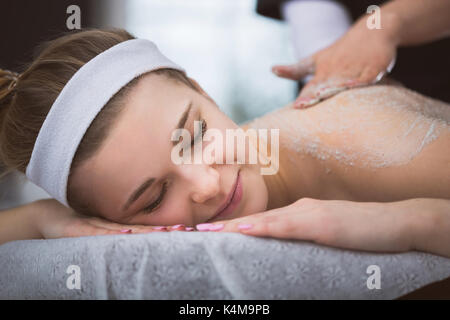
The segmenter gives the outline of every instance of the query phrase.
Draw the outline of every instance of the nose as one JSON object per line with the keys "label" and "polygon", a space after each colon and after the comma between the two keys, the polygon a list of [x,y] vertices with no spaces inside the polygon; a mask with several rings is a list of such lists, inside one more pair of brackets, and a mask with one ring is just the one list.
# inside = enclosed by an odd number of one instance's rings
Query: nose
{"label": "nose", "polygon": [[[203,203],[215,197],[220,191],[220,176],[217,170],[210,166],[203,166],[202,164],[201,168],[196,168],[196,170],[190,170],[189,184],[191,185],[191,193],[190,195],[192,200],[197,203]],[[198,167],[196,164],[194,167]]]}

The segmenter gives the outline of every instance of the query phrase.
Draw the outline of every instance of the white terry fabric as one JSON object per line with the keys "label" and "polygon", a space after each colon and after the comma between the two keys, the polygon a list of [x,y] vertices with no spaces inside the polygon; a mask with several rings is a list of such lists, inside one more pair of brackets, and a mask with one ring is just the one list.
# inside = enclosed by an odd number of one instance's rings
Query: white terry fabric
{"label": "white terry fabric", "polygon": [[[450,259],[430,254],[414,251],[403,253],[372,253],[339,249],[302,241],[262,238],[236,233],[194,232],[173,231],[141,234],[96,236],[42,240],[25,240],[9,242],[0,246],[0,299],[392,299],[404,295],[429,284],[450,277]],[[67,270],[72,264],[80,267],[81,289],[68,289],[66,284],[70,275]],[[379,266],[380,287],[369,289],[366,281],[375,272],[369,266]]]}
{"label": "white terry fabric", "polygon": [[132,39],[118,44],[101,53],[92,59],[77,71],[64,87],[53,104],[41,128],[33,149],[31,158],[26,170],[27,178],[42,188],[57,200],[68,207],[66,193],[68,178],[73,157],[86,131],[96,116],[115,93],[136,77],[150,71],[163,68],[173,68],[184,72],[186,71],[163,55],[152,41],[144,39]]}
{"label": "white terry fabric", "polygon": [[347,32],[352,24],[351,18],[348,13],[346,8],[339,3],[328,0],[296,0],[283,3],[282,8],[282,13],[283,17],[288,23],[291,30],[295,54],[298,60],[305,58],[322,49],[330,45]]}
{"label": "white terry fabric", "polygon": [[[298,61],[308,57],[333,43],[348,31],[352,24],[350,16],[344,6],[332,0],[291,0],[282,4],[282,13],[283,17],[288,23],[291,30],[291,35],[294,48],[295,57]],[[312,79],[313,75],[309,75],[301,80],[305,83]]]}

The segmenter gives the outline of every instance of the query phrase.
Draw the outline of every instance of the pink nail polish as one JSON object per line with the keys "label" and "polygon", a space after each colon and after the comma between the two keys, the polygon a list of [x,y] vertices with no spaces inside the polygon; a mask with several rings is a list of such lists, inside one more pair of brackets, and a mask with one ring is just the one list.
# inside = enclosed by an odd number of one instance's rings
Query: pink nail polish
{"label": "pink nail polish", "polygon": [[123,229],[119,231],[122,233],[131,233],[132,231],[132,229]]}
{"label": "pink nail polish", "polygon": [[188,231],[192,231],[195,229],[192,227],[186,227],[185,230]]}
{"label": "pink nail polish", "polygon": [[153,229],[158,230],[167,230],[167,227],[163,226],[155,226],[157,227],[153,227]]}
{"label": "pink nail polish", "polygon": [[358,81],[356,80],[349,80],[345,82],[344,85],[353,86],[358,84]]}
{"label": "pink nail polish", "polygon": [[213,225],[209,223],[204,223],[202,224],[197,224],[196,227],[198,231],[209,231],[209,228]]}
{"label": "pink nail polish", "polygon": [[171,228],[173,229],[181,227],[184,227],[184,224],[176,224],[178,225],[173,225]]}
{"label": "pink nail polish", "polygon": [[238,227],[238,229],[242,230],[246,230],[251,228],[254,226],[251,224],[239,224]]}
{"label": "pink nail polish", "polygon": [[224,225],[225,224],[213,224],[213,225],[209,227],[209,231],[217,231],[223,229]]}

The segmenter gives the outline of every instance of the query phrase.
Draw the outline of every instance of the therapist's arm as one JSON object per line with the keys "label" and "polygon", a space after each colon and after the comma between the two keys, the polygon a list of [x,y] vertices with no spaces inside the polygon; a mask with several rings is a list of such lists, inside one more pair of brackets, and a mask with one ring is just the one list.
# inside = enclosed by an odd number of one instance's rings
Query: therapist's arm
{"label": "therapist's arm", "polygon": [[296,64],[284,66],[274,66],[273,70],[278,76],[296,80],[302,79],[309,74],[311,70],[315,70],[313,79],[305,86],[294,104],[297,108],[308,107],[327,95],[349,87],[369,84],[375,81],[388,67],[395,56],[397,47],[404,46],[416,45],[436,40],[448,36],[450,32],[450,0],[393,0],[382,6],[380,12],[381,29],[369,29],[367,25],[369,15],[365,14],[356,22],[344,36],[330,46],[314,54],[308,59],[302,59]]}
{"label": "therapist's arm", "polygon": [[[387,28],[392,28],[391,33],[393,38],[398,46],[404,46],[421,44],[443,38],[450,35],[450,0],[395,0],[387,3],[381,7],[381,18],[382,24],[384,18],[389,19]],[[363,23],[365,17],[361,17]]]}

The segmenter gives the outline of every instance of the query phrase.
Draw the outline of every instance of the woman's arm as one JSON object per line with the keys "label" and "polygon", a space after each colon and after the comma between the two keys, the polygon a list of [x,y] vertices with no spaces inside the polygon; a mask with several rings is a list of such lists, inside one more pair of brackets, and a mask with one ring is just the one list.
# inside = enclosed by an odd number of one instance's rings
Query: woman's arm
{"label": "woman's arm", "polygon": [[[101,235],[121,234],[128,233],[139,233],[160,232],[151,226],[141,225],[128,225],[116,223],[96,217],[90,217],[81,215],[70,208],[63,205],[54,199],[41,199],[22,206],[6,210],[0,211],[0,245],[7,242],[17,240],[40,239],[47,239],[69,237],[75,237]],[[176,228],[169,227],[162,231],[184,230],[184,226]]]}
{"label": "woman's arm", "polygon": [[[402,252],[414,250],[423,251],[450,258],[450,200],[442,199],[420,198],[387,203],[371,202],[357,202],[341,200],[322,200],[303,198],[288,206],[232,220],[217,221],[212,224],[224,224],[223,229],[213,228],[211,230],[226,232],[241,232],[248,235],[286,239],[292,239],[312,241],[320,244],[349,249],[380,252]],[[239,225],[244,225],[244,229],[239,229]]]}
{"label": "woman's arm", "polygon": [[36,203],[34,202],[10,209],[0,211],[0,245],[6,242],[10,241],[26,239],[38,239],[42,237],[35,223],[36,207]]}
{"label": "woman's arm", "polygon": [[413,218],[411,222],[411,231],[410,233],[412,246],[415,250],[428,252],[443,256],[450,257],[450,200],[444,199],[438,199],[423,198],[419,199],[412,199],[398,202],[399,206],[406,210],[413,212]]}

